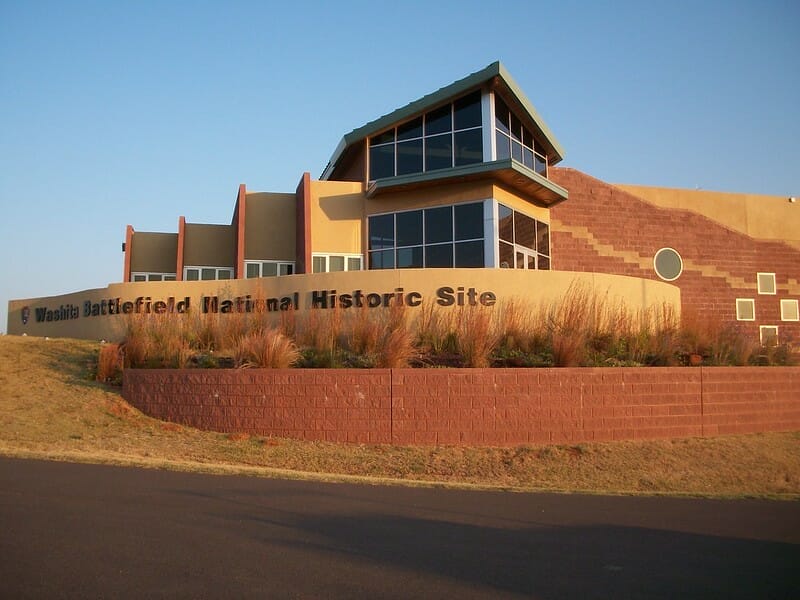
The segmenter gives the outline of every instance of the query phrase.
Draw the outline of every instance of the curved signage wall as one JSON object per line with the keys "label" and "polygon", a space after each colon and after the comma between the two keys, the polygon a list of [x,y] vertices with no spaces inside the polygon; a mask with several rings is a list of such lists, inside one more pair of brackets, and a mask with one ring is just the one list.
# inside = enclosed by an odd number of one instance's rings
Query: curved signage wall
{"label": "curved signage wall", "polygon": [[122,340],[127,316],[141,314],[169,314],[178,317],[185,314],[268,312],[274,314],[277,319],[282,311],[349,309],[355,307],[378,308],[400,302],[412,310],[431,303],[443,310],[461,306],[475,306],[487,310],[502,310],[503,303],[514,300],[533,303],[556,302],[574,285],[582,285],[612,302],[623,302],[632,311],[668,305],[680,312],[680,290],[665,282],[608,274],[553,271],[525,271],[505,269],[400,269],[390,270],[325,273],[264,278],[215,281],[115,283],[105,288],[88,290],[56,296],[10,301],[8,307],[8,334],[95,339]]}

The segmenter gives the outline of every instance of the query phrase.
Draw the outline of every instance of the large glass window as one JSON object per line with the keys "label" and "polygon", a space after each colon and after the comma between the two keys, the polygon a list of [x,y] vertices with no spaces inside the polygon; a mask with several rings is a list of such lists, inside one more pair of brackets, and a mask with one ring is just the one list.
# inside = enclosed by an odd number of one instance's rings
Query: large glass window
{"label": "large glass window", "polygon": [[496,161],[511,158],[540,174],[546,176],[547,172],[547,160],[546,156],[537,145],[532,134],[513,113],[497,93],[495,96],[495,133]]}
{"label": "large glass window", "polygon": [[481,91],[476,91],[453,102],[430,111],[419,117],[370,138],[370,180],[442,169],[483,162]]}
{"label": "large glass window", "polygon": [[498,258],[500,268],[506,268],[549,270],[550,264],[549,225],[499,203],[498,208]]}
{"label": "large glass window", "polygon": [[411,268],[484,267],[484,239],[483,204],[479,202],[459,205],[437,207],[373,216],[369,217],[369,269]]}

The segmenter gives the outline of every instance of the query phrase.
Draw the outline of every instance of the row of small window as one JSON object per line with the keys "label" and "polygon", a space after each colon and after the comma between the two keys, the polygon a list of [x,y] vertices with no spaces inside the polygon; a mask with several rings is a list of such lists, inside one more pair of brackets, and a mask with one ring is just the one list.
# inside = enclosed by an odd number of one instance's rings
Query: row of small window
{"label": "row of small window", "polygon": [[481,92],[477,91],[453,102],[370,138],[370,180],[442,169],[483,162]]}
{"label": "row of small window", "polygon": [[143,272],[131,272],[131,281],[136,282],[159,281],[176,281],[176,273]]}
{"label": "row of small window", "polygon": [[[800,301],[793,299],[781,299],[780,303],[781,321],[800,321]],[[748,299],[740,298],[736,300],[736,319],[739,321],[755,321],[755,299]]]}

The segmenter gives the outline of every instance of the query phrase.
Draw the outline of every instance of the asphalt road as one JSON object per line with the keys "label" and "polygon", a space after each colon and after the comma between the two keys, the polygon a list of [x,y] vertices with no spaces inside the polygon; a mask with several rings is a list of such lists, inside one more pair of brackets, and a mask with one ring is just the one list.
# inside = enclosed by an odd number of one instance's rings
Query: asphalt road
{"label": "asphalt road", "polygon": [[313,483],[226,476],[210,476],[128,468],[0,459],[0,598],[400,598],[781,598],[800,597],[800,502],[734,501],[480,492]]}

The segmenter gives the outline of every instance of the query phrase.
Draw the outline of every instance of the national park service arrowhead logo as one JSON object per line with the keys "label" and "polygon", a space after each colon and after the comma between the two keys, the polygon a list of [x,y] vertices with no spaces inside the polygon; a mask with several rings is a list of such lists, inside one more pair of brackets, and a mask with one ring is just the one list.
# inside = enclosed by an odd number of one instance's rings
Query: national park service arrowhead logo
{"label": "national park service arrowhead logo", "polygon": [[30,317],[30,307],[28,306],[24,306],[21,310],[21,317],[23,325],[27,325],[28,322]]}

